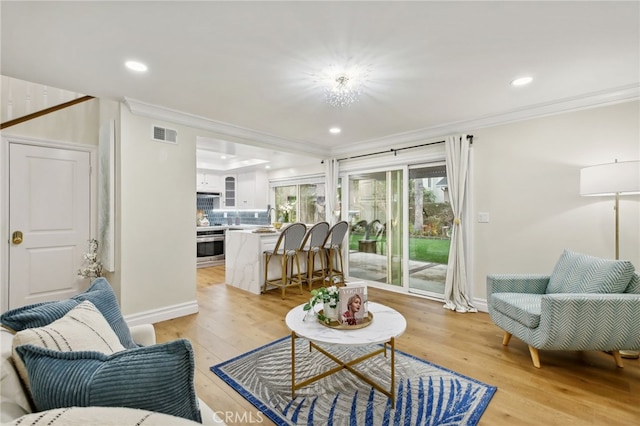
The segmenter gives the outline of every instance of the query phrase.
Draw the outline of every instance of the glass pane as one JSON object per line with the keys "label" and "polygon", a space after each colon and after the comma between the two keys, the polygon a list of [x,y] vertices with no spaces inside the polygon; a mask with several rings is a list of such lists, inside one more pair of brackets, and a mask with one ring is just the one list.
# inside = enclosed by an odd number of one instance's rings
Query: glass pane
{"label": "glass pane", "polygon": [[444,290],[450,243],[450,231],[453,220],[453,216],[448,199],[448,189],[446,173],[446,167],[442,165],[416,168],[409,170],[409,194],[408,198],[409,208],[409,286],[410,290],[436,297],[442,297]]}
{"label": "glass pane", "polygon": [[234,177],[225,177],[225,205],[228,207],[235,207],[235,186],[236,182]]}
{"label": "glass pane", "polygon": [[402,186],[401,171],[385,171],[350,176],[349,189],[348,216],[345,220],[350,223],[349,246],[349,276],[389,284],[402,285],[402,238],[401,234],[402,224],[401,220],[402,216]]}
{"label": "glass pane", "polygon": [[313,224],[325,220],[325,197],[324,184],[302,184],[299,186],[300,198],[300,202],[298,208],[300,217],[299,221],[308,224]]}
{"label": "glass pane", "polygon": [[276,217],[279,222],[288,223],[292,223],[296,221],[296,212],[297,188],[294,184],[290,186],[282,186],[274,188],[275,189]]}

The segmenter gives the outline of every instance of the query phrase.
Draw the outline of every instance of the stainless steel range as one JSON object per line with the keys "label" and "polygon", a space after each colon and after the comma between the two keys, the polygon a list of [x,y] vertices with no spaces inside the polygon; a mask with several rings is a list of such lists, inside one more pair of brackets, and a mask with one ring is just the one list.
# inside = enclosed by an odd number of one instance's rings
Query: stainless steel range
{"label": "stainless steel range", "polygon": [[207,267],[224,264],[225,254],[225,232],[226,228],[218,226],[210,226],[197,228],[197,268]]}

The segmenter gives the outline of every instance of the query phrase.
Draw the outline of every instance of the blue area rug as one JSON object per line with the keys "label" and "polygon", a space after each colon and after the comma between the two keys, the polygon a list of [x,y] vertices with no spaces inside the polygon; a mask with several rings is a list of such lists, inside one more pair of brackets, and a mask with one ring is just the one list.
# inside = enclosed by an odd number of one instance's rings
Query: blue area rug
{"label": "blue area rug", "polygon": [[[288,336],[212,367],[212,371],[221,378],[271,420],[278,425],[476,425],[497,388],[446,369],[397,350],[395,359],[396,407],[392,409],[390,399],[346,370],[341,371],[311,384],[296,391],[296,398],[291,399],[291,342]],[[309,351],[308,340],[296,339],[296,383],[305,379],[337,365],[318,351]],[[385,389],[390,389],[390,356],[377,355],[355,366],[358,370],[372,377]],[[342,360],[354,359],[376,348],[321,346]]]}

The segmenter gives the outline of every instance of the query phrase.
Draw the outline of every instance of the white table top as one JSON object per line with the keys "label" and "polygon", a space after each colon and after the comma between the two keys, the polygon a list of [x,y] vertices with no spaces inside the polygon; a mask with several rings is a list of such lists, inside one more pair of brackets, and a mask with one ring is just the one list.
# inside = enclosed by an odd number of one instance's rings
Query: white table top
{"label": "white table top", "polygon": [[322,324],[314,317],[310,316],[304,321],[307,311],[303,311],[304,304],[298,306],[289,311],[285,319],[287,327],[299,336],[314,342],[350,346],[358,346],[388,342],[392,337],[396,338],[403,334],[406,328],[406,320],[402,314],[391,308],[375,302],[368,302],[368,309],[373,315],[371,324],[365,327],[356,329],[333,329]]}

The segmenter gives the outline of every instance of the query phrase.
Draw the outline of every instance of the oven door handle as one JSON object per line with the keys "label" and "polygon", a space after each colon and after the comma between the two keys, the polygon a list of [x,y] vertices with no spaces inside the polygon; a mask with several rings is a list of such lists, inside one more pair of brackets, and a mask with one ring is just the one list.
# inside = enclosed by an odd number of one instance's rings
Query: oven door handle
{"label": "oven door handle", "polygon": [[220,241],[225,241],[223,240],[226,238],[222,237],[217,236],[219,237],[203,237],[205,238],[199,237],[197,239],[197,243],[211,242]]}

